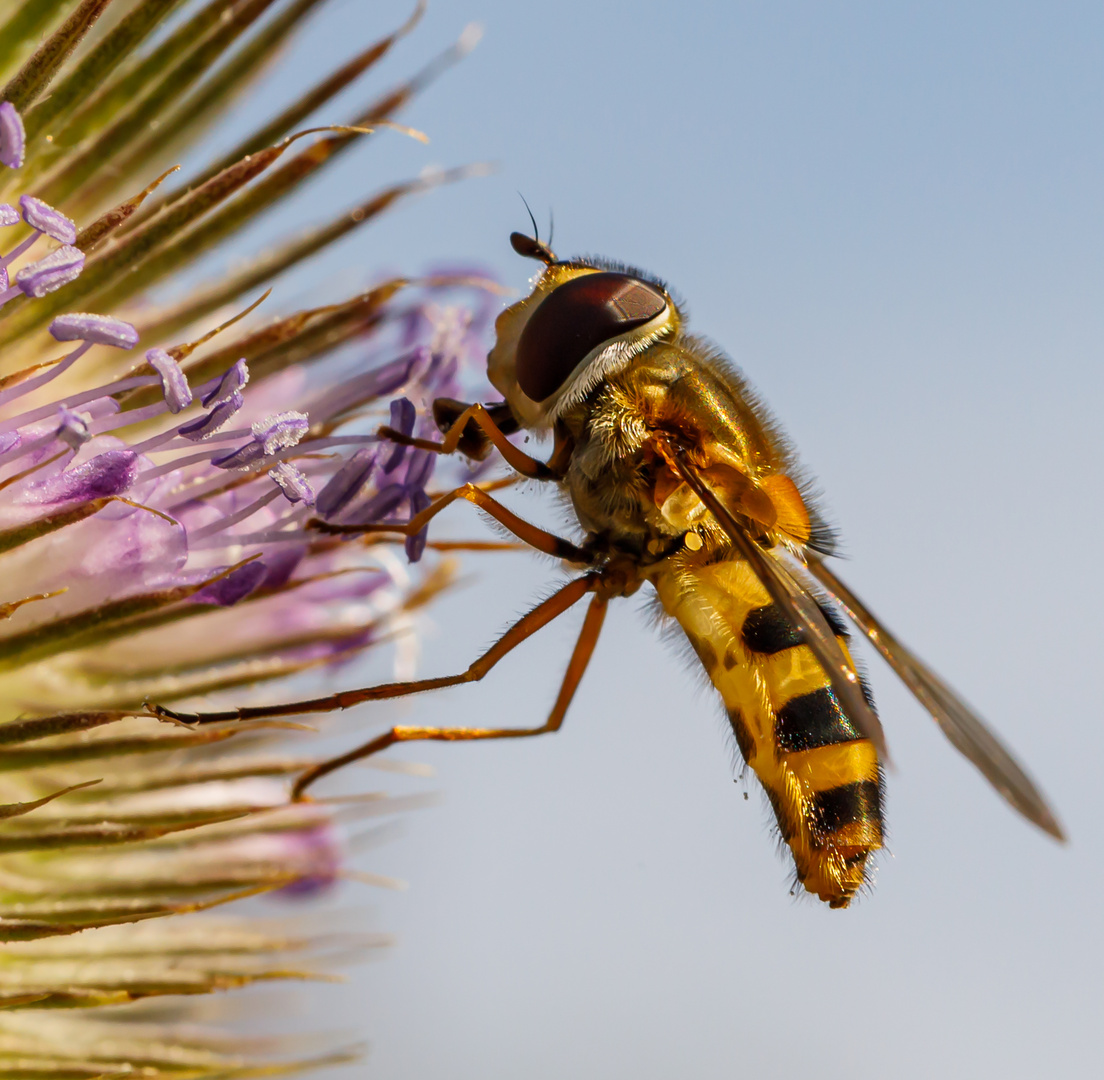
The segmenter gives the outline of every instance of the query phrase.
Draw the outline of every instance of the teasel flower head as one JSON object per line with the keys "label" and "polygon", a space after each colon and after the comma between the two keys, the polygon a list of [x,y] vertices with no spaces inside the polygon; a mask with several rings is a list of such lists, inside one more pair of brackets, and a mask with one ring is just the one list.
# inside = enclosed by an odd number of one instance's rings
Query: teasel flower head
{"label": "teasel flower head", "polygon": [[424,533],[390,543],[329,535],[311,524],[403,521],[429,503],[429,490],[458,467],[377,437],[379,424],[425,435],[424,403],[459,391],[465,364],[477,354],[489,295],[469,274],[390,279],[318,307],[265,317],[257,307],[287,271],[407,197],[472,171],[437,172],[388,187],[290,240],[268,239],[266,251],[219,280],[172,291],[179,274],[331,165],[357,140],[404,136],[373,133],[472,44],[472,36],[349,117],[322,117],[331,98],[371,68],[420,17],[363,49],[216,162],[177,173],[176,166],[320,1],[22,0],[0,26],[0,439],[0,983],[0,1075],[47,1077],[225,1077],[279,1075],[349,1058],[351,1050],[235,1038],[190,1024],[197,996],[279,978],[333,975],[311,926],[256,907],[261,893],[308,901],[348,877],[343,836],[362,816],[397,811],[402,803],[376,794],[290,803],[290,783],[319,756],[301,723],[174,724],[152,713],[146,703],[279,700],[354,663],[374,647],[391,649],[402,672],[412,668],[421,609],[449,583],[452,571]]}

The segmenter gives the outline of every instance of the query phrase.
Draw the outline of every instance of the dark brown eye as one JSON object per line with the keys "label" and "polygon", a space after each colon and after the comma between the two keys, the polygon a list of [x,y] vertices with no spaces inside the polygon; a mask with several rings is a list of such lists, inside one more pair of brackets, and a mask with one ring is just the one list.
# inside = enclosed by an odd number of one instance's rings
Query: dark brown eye
{"label": "dark brown eye", "polygon": [[577,366],[593,349],[647,323],[664,311],[667,302],[660,291],[642,280],[621,273],[597,272],[572,279],[551,292],[536,309],[521,334],[517,349],[517,379],[521,390],[533,401],[542,401],[560,389]]}

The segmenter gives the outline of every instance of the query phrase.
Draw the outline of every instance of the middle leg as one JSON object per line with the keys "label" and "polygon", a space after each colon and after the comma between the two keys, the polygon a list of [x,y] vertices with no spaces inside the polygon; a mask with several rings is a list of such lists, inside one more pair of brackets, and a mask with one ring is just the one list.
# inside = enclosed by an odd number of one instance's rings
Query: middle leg
{"label": "middle leg", "polygon": [[[397,726],[368,742],[344,754],[320,763],[303,773],[292,788],[293,801],[301,800],[306,789],[324,776],[356,761],[365,759],[398,743],[429,740],[450,742],[529,737],[559,730],[576,690],[588,665],[599,636],[609,598],[603,591],[593,596],[554,705],[546,721],[541,726],[526,728],[486,728],[464,727]],[[471,667],[476,668],[481,660]]]}
{"label": "middle leg", "polygon": [[406,523],[333,524],[318,518],[309,519],[308,527],[323,533],[339,535],[356,535],[377,532],[390,532],[412,537],[425,528],[434,517],[457,499],[468,501],[483,510],[530,547],[563,560],[583,566],[592,565],[594,560],[592,555],[578,546],[524,521],[478,486],[467,483],[440,497]]}
{"label": "middle leg", "polygon": [[453,453],[460,447],[469,423],[474,423],[494,447],[498,449],[505,461],[520,474],[529,478],[542,480],[559,479],[560,475],[547,464],[527,454],[511,443],[495,422],[494,418],[482,404],[477,403],[470,406],[459,415],[444,434],[443,440],[439,442],[411,437],[386,426],[379,428],[379,434],[397,443],[447,455]]}
{"label": "middle leg", "polygon": [[505,656],[525,640],[566,611],[588,593],[597,592],[602,584],[601,574],[590,573],[569,582],[519,620],[465,671],[454,675],[381,685],[339,692],[321,697],[271,705],[249,706],[227,710],[193,713],[179,712],[151,703],[146,706],[151,715],[188,724],[212,723],[257,720],[342,710],[367,701],[385,700],[480,680]]}

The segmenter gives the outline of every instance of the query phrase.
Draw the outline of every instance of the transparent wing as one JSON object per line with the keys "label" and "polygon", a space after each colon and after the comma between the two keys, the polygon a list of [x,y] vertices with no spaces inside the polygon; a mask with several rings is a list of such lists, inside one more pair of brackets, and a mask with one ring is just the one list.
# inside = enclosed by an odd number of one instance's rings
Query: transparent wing
{"label": "transparent wing", "polygon": [[1047,833],[1064,843],[1066,838],[1061,826],[1038,788],[999,739],[955,691],[888,631],[846,585],[842,583],[820,558],[809,553],[808,571],[840,604],[855,624],[860,628],[921,703],[926,707],[951,743],[974,765],[1011,806]]}
{"label": "transparent wing", "polygon": [[805,635],[806,642],[830,679],[831,686],[843,710],[859,732],[873,743],[880,759],[888,764],[889,759],[883,729],[877,716],[866,700],[856,673],[815,601],[785,565],[769,554],[752,539],[707,484],[685,450],[672,441],[664,443],[670,463],[716,519],[743,558],[747,561],[774,602]]}

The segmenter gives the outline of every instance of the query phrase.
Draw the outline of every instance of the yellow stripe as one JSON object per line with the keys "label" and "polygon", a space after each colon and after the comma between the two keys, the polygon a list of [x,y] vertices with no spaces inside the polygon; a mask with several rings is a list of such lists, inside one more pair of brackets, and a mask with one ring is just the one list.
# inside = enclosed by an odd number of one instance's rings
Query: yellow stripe
{"label": "yellow stripe", "polygon": [[868,852],[880,849],[882,845],[882,837],[880,823],[871,817],[863,820],[846,824],[831,833],[831,843],[834,851],[846,857],[866,851]]}
{"label": "yellow stripe", "polygon": [[810,794],[830,789],[853,782],[867,780],[878,781],[878,759],[872,743],[864,740],[822,747],[786,754],[786,764],[804,785]]}
{"label": "yellow stripe", "polygon": [[770,689],[771,705],[776,712],[793,698],[830,686],[830,680],[808,646],[799,645],[770,656],[754,658],[758,664]]}

